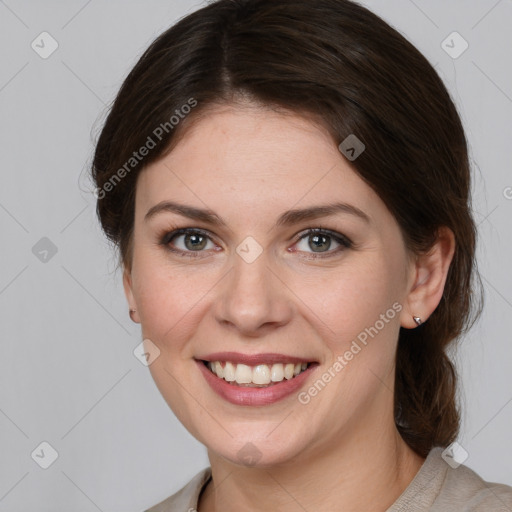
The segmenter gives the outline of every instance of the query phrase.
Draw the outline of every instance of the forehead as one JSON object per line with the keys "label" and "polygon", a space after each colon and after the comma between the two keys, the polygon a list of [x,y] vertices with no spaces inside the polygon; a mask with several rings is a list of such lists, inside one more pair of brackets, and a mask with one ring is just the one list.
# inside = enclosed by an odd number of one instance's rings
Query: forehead
{"label": "forehead", "polygon": [[169,154],[146,168],[139,177],[137,185],[137,215],[142,215],[152,206],[160,201],[175,200],[203,208],[207,207],[217,212],[249,212],[260,217],[271,212],[276,214],[289,208],[346,201],[367,212],[369,216],[378,215],[383,205],[377,195],[355,172],[340,152],[326,129],[299,115],[278,113],[269,109],[226,107],[207,115],[195,122]]}

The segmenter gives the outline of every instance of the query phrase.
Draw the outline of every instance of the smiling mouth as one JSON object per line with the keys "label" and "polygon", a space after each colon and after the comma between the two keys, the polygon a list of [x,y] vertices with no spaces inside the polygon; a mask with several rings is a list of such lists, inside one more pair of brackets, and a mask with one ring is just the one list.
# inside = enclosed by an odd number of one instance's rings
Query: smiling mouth
{"label": "smiling mouth", "polygon": [[279,384],[281,382],[293,379],[309,368],[318,364],[313,362],[309,363],[287,363],[261,364],[253,366],[242,364],[233,363],[228,361],[210,361],[202,360],[203,363],[209,370],[213,374],[234,386],[247,387],[254,387],[258,388],[269,387]]}

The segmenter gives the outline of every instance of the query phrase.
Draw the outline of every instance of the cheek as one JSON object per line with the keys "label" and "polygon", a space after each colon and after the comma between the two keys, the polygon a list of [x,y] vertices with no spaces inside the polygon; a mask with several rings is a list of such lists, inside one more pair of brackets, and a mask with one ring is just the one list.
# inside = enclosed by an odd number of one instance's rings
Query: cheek
{"label": "cheek", "polygon": [[182,326],[180,320],[186,316],[187,311],[191,309],[191,303],[194,299],[191,287],[186,285],[179,272],[171,272],[170,268],[152,263],[151,259],[145,259],[143,264],[138,267],[136,287],[137,301],[144,337],[150,338],[158,346],[166,344],[166,340],[174,337],[174,331]]}
{"label": "cheek", "polygon": [[[289,285],[299,299],[303,313],[320,331],[329,342],[333,351],[337,352],[344,349],[345,345],[379,321],[381,315],[385,315],[386,329],[380,329],[386,332],[389,324],[398,322],[397,310],[391,307],[401,299],[398,273],[393,264],[380,257],[376,253],[357,255],[349,261],[335,269],[317,271],[305,278],[295,278],[295,283]],[[377,327],[381,327],[380,321]]]}
{"label": "cheek", "polygon": [[200,321],[200,316],[204,314],[204,308],[208,301],[208,292],[212,290],[220,278],[215,271],[202,272],[198,265],[193,271],[191,267],[172,265],[165,260],[165,256],[148,252],[139,259],[140,263],[136,268],[135,279],[136,298],[141,320],[143,337],[150,339],[163,351],[176,353],[186,347],[186,343],[193,335]]}
{"label": "cheek", "polygon": [[190,273],[162,262],[148,254],[145,259],[141,258],[144,264],[137,267],[136,282],[137,305],[140,312],[143,339],[149,339],[158,347],[160,354],[149,367],[152,378],[164,399],[180,420],[187,428],[192,429],[195,422],[191,417],[190,398],[185,388],[190,379],[189,373],[191,369],[189,340],[193,337],[198,325],[202,301],[207,290],[211,287],[204,278],[197,275],[191,277]]}

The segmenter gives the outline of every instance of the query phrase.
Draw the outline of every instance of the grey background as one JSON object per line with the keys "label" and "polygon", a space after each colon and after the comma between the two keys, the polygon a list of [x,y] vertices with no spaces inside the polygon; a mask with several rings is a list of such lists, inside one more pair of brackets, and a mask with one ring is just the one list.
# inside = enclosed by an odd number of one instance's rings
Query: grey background
{"label": "grey background", "polygon": [[[114,254],[101,233],[95,215],[95,200],[87,173],[95,137],[103,121],[106,108],[136,60],[151,41],[178,18],[196,9],[201,3],[186,1],[26,1],[0,0],[0,126],[1,158],[0,219],[2,243],[0,254],[0,327],[2,354],[0,361],[0,511],[140,511],[172,494],[208,463],[205,448],[188,434],[169,409],[152,381],[149,371],[132,353],[141,340],[140,326],[129,321],[120,273],[114,273]],[[364,3],[398,29],[425,54],[447,84],[466,126],[475,174],[475,211],[480,233],[479,262],[486,291],[486,308],[481,320],[463,344],[457,359],[466,405],[460,442],[470,455],[465,463],[487,480],[512,484],[512,445],[509,441],[512,423],[512,295],[510,218],[512,213],[510,138],[512,130],[511,0],[448,1],[374,0]],[[455,60],[440,47],[443,40],[455,30],[469,42],[468,50]],[[43,30],[49,32],[60,46],[48,59],[42,59],[30,45]],[[30,455],[45,440],[58,452],[58,459],[47,469],[42,469]],[[58,250],[43,263],[31,250],[45,236]]]}

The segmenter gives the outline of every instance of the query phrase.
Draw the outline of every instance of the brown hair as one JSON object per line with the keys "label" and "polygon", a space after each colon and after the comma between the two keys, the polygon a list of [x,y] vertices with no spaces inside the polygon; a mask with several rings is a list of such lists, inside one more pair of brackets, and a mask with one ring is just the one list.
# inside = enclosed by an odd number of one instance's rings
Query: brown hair
{"label": "brown hair", "polygon": [[[470,169],[466,139],[459,115],[440,77],[422,54],[397,31],[367,9],[349,0],[218,0],[180,20],[151,44],[124,81],[100,134],[92,166],[92,176],[98,191],[97,211],[104,233],[119,249],[119,263],[131,269],[136,179],[141,169],[170,151],[192,122],[216,105],[233,103],[239,97],[248,98],[257,104],[309,116],[327,128],[337,145],[352,133],[366,145],[365,151],[351,163],[354,170],[378,194],[399,223],[408,250],[418,254],[431,248],[440,226],[448,226],[455,234],[456,248],[440,303],[427,322],[416,329],[400,329],[396,361],[395,394],[395,421],[400,434],[412,449],[425,458],[432,447],[449,445],[458,435],[460,419],[456,396],[456,371],[445,351],[450,343],[473,324],[481,310],[481,285],[475,261],[476,230],[470,207]],[[133,158],[133,152],[148,144],[150,138],[154,145],[141,160]],[[113,184],[112,178],[116,173],[124,175]],[[194,109],[183,108],[195,102]]]}

